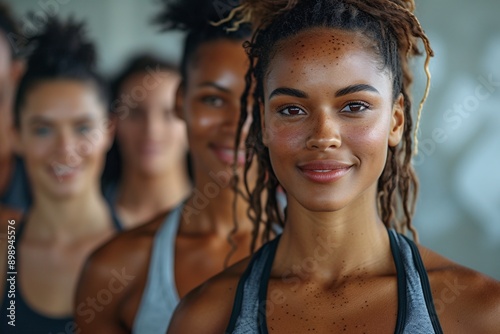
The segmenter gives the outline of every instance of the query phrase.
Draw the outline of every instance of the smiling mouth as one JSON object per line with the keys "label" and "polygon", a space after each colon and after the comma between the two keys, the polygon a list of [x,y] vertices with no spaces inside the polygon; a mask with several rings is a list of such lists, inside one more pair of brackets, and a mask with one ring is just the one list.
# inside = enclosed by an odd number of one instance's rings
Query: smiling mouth
{"label": "smiling mouth", "polygon": [[68,166],[63,164],[55,163],[53,163],[49,168],[50,174],[58,180],[60,181],[64,181],[69,180],[73,178],[78,174],[81,169],[81,166],[73,167]]}
{"label": "smiling mouth", "polygon": [[334,161],[316,161],[314,162],[307,163],[298,166],[299,171],[309,180],[316,183],[331,183],[336,181],[348,174],[352,168],[353,165],[343,163]]}

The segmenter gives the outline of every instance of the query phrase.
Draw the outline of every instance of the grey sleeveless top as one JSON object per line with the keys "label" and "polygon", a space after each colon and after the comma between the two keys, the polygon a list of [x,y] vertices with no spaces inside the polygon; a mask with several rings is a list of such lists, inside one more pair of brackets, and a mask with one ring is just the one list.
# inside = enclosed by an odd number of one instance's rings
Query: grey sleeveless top
{"label": "grey sleeveless top", "polygon": [[148,274],[147,282],[142,297],[139,309],[134,320],[133,333],[142,334],[165,334],[175,309],[180,300],[175,283],[174,272],[175,244],[175,240],[177,233],[182,209],[183,205],[181,204],[172,211],[166,218],[156,235],[154,240]]}
{"label": "grey sleeveless top", "polygon": [[[416,334],[443,333],[435,310],[427,275],[417,247],[411,240],[402,235],[398,234],[393,230],[388,230],[391,248],[397,272],[398,288],[398,313],[395,333]],[[267,286],[276,250],[280,237],[279,237],[263,246],[253,257],[246,271],[240,280],[236,294],[230,321],[226,333],[241,334],[267,334],[266,312]]]}

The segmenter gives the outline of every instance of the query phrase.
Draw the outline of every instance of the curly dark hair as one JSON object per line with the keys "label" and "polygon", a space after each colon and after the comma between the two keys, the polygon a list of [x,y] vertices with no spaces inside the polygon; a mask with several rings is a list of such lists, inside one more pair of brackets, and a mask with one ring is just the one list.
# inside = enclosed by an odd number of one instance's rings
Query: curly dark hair
{"label": "curly dark hair", "polygon": [[[403,140],[398,146],[389,148],[385,167],[378,181],[377,194],[378,211],[384,224],[404,234],[409,229],[417,241],[418,236],[412,224],[412,217],[414,212],[418,190],[418,180],[411,163],[412,153],[417,152],[417,141],[416,134],[423,104],[427,96],[430,84],[429,61],[433,54],[429,41],[413,12],[415,8],[414,0],[277,0],[248,0],[232,12],[227,20],[238,20],[238,22],[250,22],[256,28],[252,39],[245,44],[250,61],[250,68],[246,76],[246,89],[242,99],[241,118],[239,124],[235,148],[239,146],[242,138],[242,128],[248,116],[247,107],[249,99],[253,96],[252,113],[253,121],[246,142],[248,158],[245,167],[244,181],[250,202],[249,217],[255,222],[252,249],[255,249],[256,241],[261,225],[264,225],[263,241],[269,240],[273,224],[278,223],[284,226],[286,216],[281,216],[276,197],[279,182],[272,168],[267,147],[263,145],[262,138],[260,107],[264,102],[263,83],[270,63],[277,51],[276,46],[278,42],[298,34],[299,32],[317,27],[324,27],[360,33],[367,37],[375,54],[379,57],[381,65],[391,73],[393,82],[393,96],[394,100],[401,94],[404,98],[404,113],[405,119]],[[414,139],[412,137],[414,124],[412,118],[412,106],[410,89],[413,79],[409,64],[410,59],[421,54],[418,45],[418,40],[422,41],[427,55],[425,69],[428,79],[426,90],[420,105]],[[257,157],[258,171],[258,180],[251,190],[247,177],[253,157]]]}
{"label": "curly dark hair", "polygon": [[19,47],[21,45],[15,45],[15,40],[20,37],[20,29],[18,23],[13,14],[10,8],[6,3],[0,2],[0,31],[4,34],[6,39],[9,44],[12,58],[17,58],[21,55],[22,51]]}
{"label": "curly dark hair", "polygon": [[95,45],[87,38],[84,23],[78,22],[71,18],[65,21],[52,17],[45,24],[38,34],[30,38],[27,48],[29,53],[27,64],[27,70],[22,77],[17,91],[14,108],[14,123],[16,127],[20,127],[20,112],[28,92],[41,82],[56,79],[71,79],[94,84],[96,91],[103,103],[107,107],[109,98],[109,94],[107,86],[96,70],[97,56]]}
{"label": "curly dark hair", "polygon": [[161,31],[179,30],[187,33],[184,43],[180,67],[180,72],[184,82],[187,77],[187,69],[189,63],[200,46],[206,43],[219,39],[224,39],[238,41],[250,38],[252,34],[252,31],[249,24],[242,24],[235,32],[228,29],[234,22],[229,22],[221,26],[216,26],[210,23],[220,19],[220,10],[212,0],[161,0],[159,1],[163,6],[163,10],[154,18],[153,23],[160,27]]}

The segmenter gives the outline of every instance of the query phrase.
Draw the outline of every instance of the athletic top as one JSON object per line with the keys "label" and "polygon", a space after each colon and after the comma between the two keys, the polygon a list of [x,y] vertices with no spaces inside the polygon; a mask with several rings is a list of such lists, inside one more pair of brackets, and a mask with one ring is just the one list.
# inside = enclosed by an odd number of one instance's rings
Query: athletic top
{"label": "athletic top", "polygon": [[[21,222],[16,228],[14,244],[16,251],[16,261],[15,268],[1,268],[1,270],[6,270],[7,275],[7,280],[0,312],[0,317],[1,321],[0,328],[0,333],[18,334],[37,333],[49,334],[72,333],[77,332],[77,328],[72,315],[58,318],[52,318],[41,314],[31,308],[24,299],[19,283],[19,272],[15,271],[19,268],[19,240],[21,240],[25,222]],[[117,221],[113,220],[113,225],[118,231],[122,231],[121,225]],[[13,300],[15,303],[15,311],[8,310]],[[15,319],[15,327],[8,323]],[[11,271],[18,274],[9,274]],[[9,317],[12,313],[15,317]],[[12,281],[8,280],[12,277]]]}
{"label": "athletic top", "polygon": [[[398,297],[398,313],[395,333],[422,334],[434,333],[438,334],[443,333],[435,310],[427,275],[417,247],[410,239],[393,231],[388,229],[391,249],[397,271]],[[239,282],[229,323],[226,333],[241,334],[268,334],[265,312],[268,283],[278,243],[280,236],[263,246],[253,257],[248,267]]]}
{"label": "athletic top", "polygon": [[10,181],[4,193],[0,195],[0,203],[6,206],[17,210],[22,212],[26,212],[31,204],[32,199],[30,190],[29,183],[25,170],[23,160],[16,156],[14,159],[14,163],[13,170]]}
{"label": "athletic top", "polygon": [[113,220],[117,222],[123,227],[123,223],[120,219],[115,207],[117,202],[118,192],[118,184],[117,182],[113,182],[106,185],[103,190],[103,195],[109,206]]}
{"label": "athletic top", "polygon": [[183,203],[171,211],[165,219],[155,236],[153,243],[147,281],[133,325],[133,333],[142,334],[146,333],[152,334],[158,333],[165,334],[175,309],[180,300],[175,283],[174,270],[175,248],[175,241],[180,221]]}

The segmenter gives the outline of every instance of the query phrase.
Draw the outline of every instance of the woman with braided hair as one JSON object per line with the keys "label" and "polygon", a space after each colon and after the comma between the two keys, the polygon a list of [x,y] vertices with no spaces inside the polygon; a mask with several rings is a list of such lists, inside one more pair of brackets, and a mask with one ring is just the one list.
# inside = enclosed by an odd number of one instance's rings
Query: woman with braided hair
{"label": "woman with braided hair", "polygon": [[[186,296],[177,309],[168,333],[441,333],[497,333],[500,326],[500,283],[455,263],[419,245],[412,223],[418,184],[410,159],[417,150],[416,131],[412,121],[410,86],[412,82],[409,61],[419,54],[418,41],[423,41],[427,58],[425,68],[429,79],[428,65],[432,52],[427,38],[414,14],[414,1],[392,0],[317,0],[245,1],[231,16],[241,22],[250,22],[257,28],[251,40],[246,45],[251,64],[247,77],[247,88],[242,100],[240,128],[248,116],[246,105],[250,100],[253,120],[246,142],[247,154],[259,157],[257,187],[248,187],[256,235],[263,223],[268,231],[270,222],[280,219],[275,205],[269,201],[279,184],[285,190],[288,203],[281,236],[266,244],[253,256],[229,268]],[[429,87],[429,82],[418,111],[419,118]],[[414,242],[404,235],[411,230]]]}
{"label": "woman with braided hair", "polygon": [[[175,110],[177,115],[185,121],[194,178],[193,189],[186,200],[167,212],[162,213],[144,225],[121,234],[92,254],[82,275],[77,293],[75,307],[76,320],[82,333],[165,333],[173,313],[180,299],[194,288],[221,271],[229,264],[233,264],[250,255],[253,225],[247,214],[248,204],[242,197],[238,197],[238,205],[231,205],[235,195],[231,183],[233,170],[243,175],[246,152],[242,146],[234,146],[238,123],[240,106],[240,98],[245,88],[245,75],[249,62],[241,44],[253,34],[248,24],[233,32],[227,32],[225,28],[231,28],[232,22],[218,28],[209,23],[220,19],[212,2],[207,0],[163,0],[164,9],[159,15],[157,21],[164,29],[180,29],[186,31],[187,35],[184,43],[180,69],[182,80],[177,92]],[[88,304],[88,296],[98,296],[116,279],[115,272],[124,273],[127,278],[126,284],[114,290],[113,298],[97,312]],[[243,191],[243,183],[239,182],[239,191]],[[249,132],[247,124],[243,133]]]}

